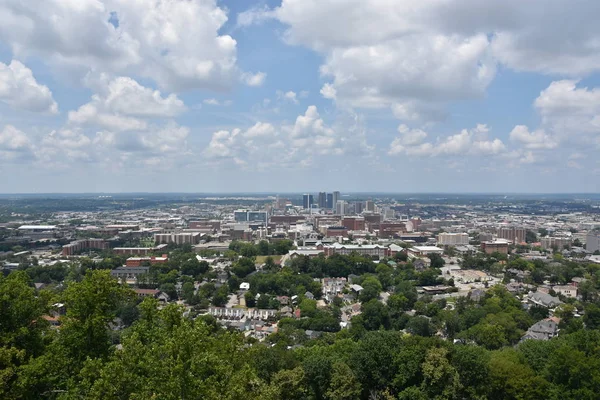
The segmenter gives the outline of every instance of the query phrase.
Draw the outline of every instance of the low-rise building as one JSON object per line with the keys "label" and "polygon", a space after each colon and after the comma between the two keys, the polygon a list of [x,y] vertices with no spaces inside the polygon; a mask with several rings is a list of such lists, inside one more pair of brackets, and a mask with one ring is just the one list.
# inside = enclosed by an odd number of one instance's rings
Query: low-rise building
{"label": "low-rise building", "polygon": [[532,325],[524,335],[521,340],[522,341],[530,339],[535,340],[548,340],[558,335],[559,331],[559,326],[560,319],[554,317],[552,318],[547,318],[543,320],[539,321]]}
{"label": "low-rise building", "polygon": [[502,240],[498,239],[500,240],[482,242],[481,245],[482,251],[487,254],[491,254],[497,252],[503,254],[508,254],[509,244],[508,240]]}
{"label": "low-rise building", "polygon": [[558,285],[551,288],[555,291],[554,292],[558,294],[569,298],[573,298],[577,297],[577,287],[572,285]]}
{"label": "low-rise building", "polygon": [[443,255],[444,250],[436,246],[415,246],[408,249],[408,255],[414,257],[420,257],[427,256],[431,254],[434,254]]}

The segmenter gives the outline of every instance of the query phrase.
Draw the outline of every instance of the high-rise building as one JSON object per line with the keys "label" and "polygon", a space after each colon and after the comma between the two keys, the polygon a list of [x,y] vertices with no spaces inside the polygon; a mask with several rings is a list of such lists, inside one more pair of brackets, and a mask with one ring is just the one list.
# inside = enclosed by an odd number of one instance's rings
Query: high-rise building
{"label": "high-rise building", "polygon": [[265,211],[249,211],[247,214],[247,221],[252,222],[262,222],[267,225],[268,219],[268,213]]}
{"label": "high-rise building", "polygon": [[235,210],[234,213],[234,220],[237,222],[244,222],[248,221],[248,210],[245,210],[241,209],[239,210]]}
{"label": "high-rise building", "polygon": [[370,212],[374,212],[375,210],[375,205],[373,201],[371,200],[367,200],[365,203],[365,211]]}
{"label": "high-rise building", "polygon": [[313,195],[311,194],[304,194],[303,197],[303,207],[304,209],[308,209],[312,208],[313,202]]}
{"label": "high-rise building", "polygon": [[327,193],[326,198],[326,208],[331,209],[333,209],[335,204],[333,201],[333,194],[331,193]]}
{"label": "high-rise building", "polygon": [[525,242],[526,236],[526,229],[521,227],[502,227],[498,229],[497,236],[498,238],[505,239],[513,243],[520,243]]}
{"label": "high-rise building", "polygon": [[348,204],[346,201],[342,200],[338,200],[336,204],[336,208],[335,213],[338,215],[347,215],[348,213]]}
{"label": "high-rise building", "polygon": [[324,192],[319,192],[318,197],[318,207],[322,209],[327,207],[327,194]]}
{"label": "high-rise building", "polygon": [[586,250],[589,252],[593,253],[597,251],[600,251],[600,230],[594,230],[589,232],[588,233],[586,239]]}
{"label": "high-rise building", "polygon": [[364,202],[360,201],[358,201],[354,203],[354,213],[359,214],[361,214],[364,210]]}
{"label": "high-rise building", "polygon": [[335,191],[333,192],[332,203],[332,208],[338,207],[337,206],[337,202],[341,200],[341,195],[339,191]]}

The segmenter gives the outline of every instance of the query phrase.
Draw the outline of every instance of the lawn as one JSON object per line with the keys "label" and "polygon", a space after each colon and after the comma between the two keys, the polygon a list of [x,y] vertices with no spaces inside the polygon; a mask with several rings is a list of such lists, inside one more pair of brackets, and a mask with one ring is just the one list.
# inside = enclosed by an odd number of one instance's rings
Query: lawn
{"label": "lawn", "polygon": [[[255,264],[261,264],[265,263],[267,257],[270,257],[268,256],[256,256]],[[281,260],[282,256],[280,255],[272,255],[274,256],[269,256],[276,262],[280,260]]]}

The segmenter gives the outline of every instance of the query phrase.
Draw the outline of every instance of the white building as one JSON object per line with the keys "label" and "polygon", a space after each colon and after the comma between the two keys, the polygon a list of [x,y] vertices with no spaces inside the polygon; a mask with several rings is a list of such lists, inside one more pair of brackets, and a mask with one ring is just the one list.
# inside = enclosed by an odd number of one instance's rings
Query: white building
{"label": "white building", "polygon": [[408,249],[408,252],[409,256],[418,257],[426,256],[430,254],[436,254],[443,255],[444,250],[436,246],[415,246],[413,247]]}
{"label": "white building", "polygon": [[437,239],[438,245],[443,246],[452,246],[469,245],[469,237],[467,233],[439,233]]}

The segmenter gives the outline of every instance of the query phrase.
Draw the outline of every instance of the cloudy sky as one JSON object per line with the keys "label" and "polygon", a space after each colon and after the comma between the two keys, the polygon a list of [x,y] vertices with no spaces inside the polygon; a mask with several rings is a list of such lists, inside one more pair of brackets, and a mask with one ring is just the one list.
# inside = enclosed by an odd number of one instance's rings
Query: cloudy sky
{"label": "cloudy sky", "polygon": [[318,190],[416,192],[600,192],[600,96],[600,2],[596,0],[294,0],[264,1],[160,0],[2,0],[0,10],[0,192],[169,192],[314,191]]}

